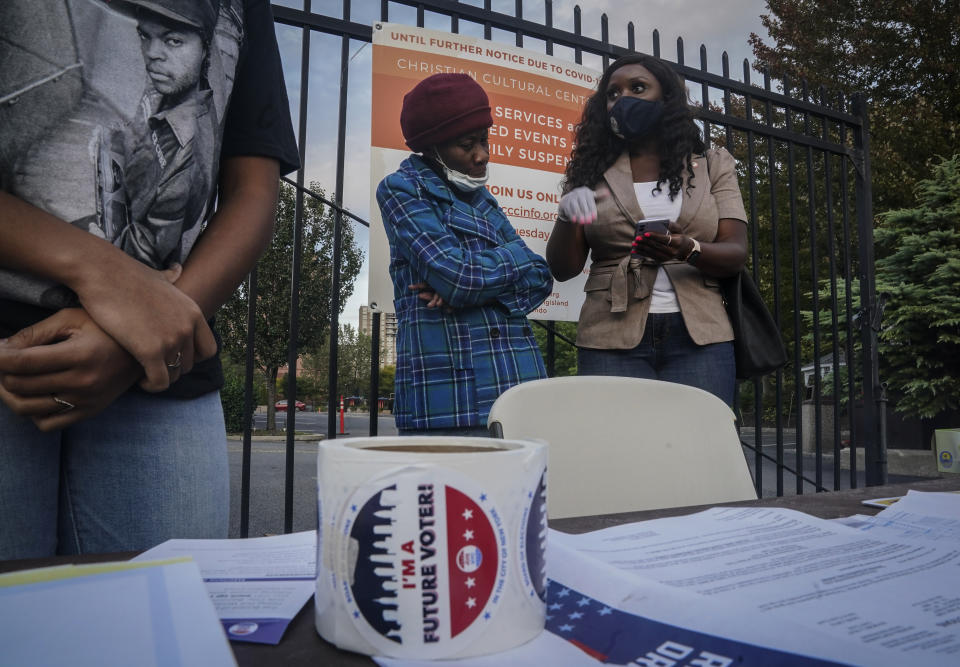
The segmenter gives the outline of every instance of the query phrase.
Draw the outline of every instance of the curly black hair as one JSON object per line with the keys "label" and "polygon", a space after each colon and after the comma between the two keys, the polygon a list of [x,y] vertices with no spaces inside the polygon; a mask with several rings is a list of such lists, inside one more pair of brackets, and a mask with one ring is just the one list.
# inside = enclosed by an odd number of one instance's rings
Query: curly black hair
{"label": "curly black hair", "polygon": [[670,199],[674,199],[682,187],[684,167],[692,182],[693,174],[691,155],[704,153],[705,148],[700,129],[695,123],[693,112],[687,100],[687,92],[682,80],[667,63],[657,58],[642,54],[629,54],[619,58],[606,68],[595,91],[586,102],[581,119],[575,130],[575,141],[570,160],[566,167],[563,188],[564,193],[578,186],[596,187],[604,173],[627,148],[626,142],[613,134],[610,128],[606,94],[611,76],[618,69],[626,65],[639,64],[651,72],[661,85],[664,108],[658,130],[658,149],[660,160],[660,173],[655,191],[660,191],[660,184],[668,183]]}

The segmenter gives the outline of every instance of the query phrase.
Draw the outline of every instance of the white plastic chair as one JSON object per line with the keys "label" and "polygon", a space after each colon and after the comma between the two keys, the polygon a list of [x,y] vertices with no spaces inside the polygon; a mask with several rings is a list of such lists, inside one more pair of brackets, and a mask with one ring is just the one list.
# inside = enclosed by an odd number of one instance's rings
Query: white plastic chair
{"label": "white plastic chair", "polygon": [[703,390],[675,383],[622,377],[580,376],[537,380],[517,385],[502,394],[494,403],[488,421],[491,431],[509,439],[534,438],[549,442],[547,498],[549,518],[559,518],[757,499],[752,480],[736,431],[733,412],[722,400]]}

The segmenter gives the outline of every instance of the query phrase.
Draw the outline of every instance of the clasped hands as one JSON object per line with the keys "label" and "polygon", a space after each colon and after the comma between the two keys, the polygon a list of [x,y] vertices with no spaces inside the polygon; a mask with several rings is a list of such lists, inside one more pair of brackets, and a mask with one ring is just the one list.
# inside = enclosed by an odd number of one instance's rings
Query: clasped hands
{"label": "clasped hands", "polygon": [[197,304],[174,285],[182,270],[179,265],[161,272],[140,264],[140,268],[108,284],[93,285],[78,291],[82,307],[64,309],[0,342],[0,399],[15,413],[31,418],[40,429],[46,431],[62,428],[100,412],[137,381],[144,390],[154,392],[163,390],[192,368],[195,362],[216,354],[216,340]]}

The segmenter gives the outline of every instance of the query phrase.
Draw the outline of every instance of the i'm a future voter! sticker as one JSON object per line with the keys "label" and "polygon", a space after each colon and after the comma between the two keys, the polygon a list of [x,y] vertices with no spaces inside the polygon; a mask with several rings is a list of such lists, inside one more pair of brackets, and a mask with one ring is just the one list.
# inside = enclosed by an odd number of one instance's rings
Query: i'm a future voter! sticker
{"label": "i'm a future voter! sticker", "polygon": [[507,539],[503,518],[479,484],[454,471],[434,467],[405,469],[377,477],[390,483],[371,483],[358,488],[349,499],[341,520],[342,563],[348,576],[336,583],[355,626],[364,638],[383,654],[404,657],[438,658],[450,655],[480,636],[497,611],[505,589],[507,566]]}
{"label": "i'm a future voter! sticker", "polygon": [[534,489],[527,493],[528,503],[520,523],[519,550],[520,570],[522,574],[524,587],[531,601],[545,603],[546,599],[547,577],[545,559],[547,528],[547,515],[546,470],[540,476]]}

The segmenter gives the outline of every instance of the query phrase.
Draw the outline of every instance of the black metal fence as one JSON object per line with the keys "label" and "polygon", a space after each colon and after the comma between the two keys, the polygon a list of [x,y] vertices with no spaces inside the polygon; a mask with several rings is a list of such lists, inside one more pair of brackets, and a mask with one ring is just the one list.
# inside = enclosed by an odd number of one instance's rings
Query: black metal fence
{"label": "black metal fence", "polygon": [[[791,360],[775,375],[741,385],[738,402],[745,445],[753,449],[756,489],[763,495],[765,460],[774,465],[777,496],[786,493],[785,479],[794,481],[796,493],[825,490],[824,465],[832,465],[832,488],[839,489],[844,476],[840,461],[849,453],[849,488],[858,486],[856,450],[863,450],[866,485],[885,483],[884,398],[878,375],[876,336],[882,309],[875,294],[867,111],[862,98],[841,98],[823,90],[810,91],[804,82],[773,82],[767,73],[757,82],[747,61],[742,62],[742,81],[732,79],[727,54],[723,54],[719,75],[709,70],[705,48],[701,45],[697,67],[687,63],[682,40],[677,39],[674,67],[687,81],[709,144],[726,146],[738,159],[740,182],[750,216],[751,270],[782,330]],[[336,107],[336,122],[321,129],[336,148],[331,176],[336,235],[333,247],[333,295],[340,293],[340,231],[345,224],[368,223],[344,209],[350,62],[372,38],[372,24],[378,20],[444,29],[540,50],[545,54],[602,67],[625,52],[640,51],[633,22],[625,25],[625,46],[611,42],[607,15],[600,15],[600,40],[583,35],[581,8],[576,7],[572,32],[554,27],[552,0],[545,0],[542,17],[527,19],[522,0],[515,0],[513,15],[491,10],[491,0],[479,6],[446,0],[343,1],[336,16],[315,8],[310,0],[273,4],[278,34],[299,33],[299,88],[291,96],[304,168],[297,173],[296,246],[293,259],[287,397],[296,397],[299,248],[304,196],[319,196],[304,189],[305,172],[317,157],[308,151],[309,119],[317,114],[316,106]],[[339,74],[336,100],[317,98],[311,108],[310,70],[319,61],[330,63]],[[292,530],[295,410],[287,410],[285,530]],[[246,535],[249,521],[250,431],[244,433],[240,534]],[[328,397],[336,396],[338,312],[332,307],[329,353],[330,383]],[[336,406],[329,400],[327,437],[336,438]],[[247,359],[247,407],[252,403],[253,349]],[[658,31],[653,31],[649,54],[671,60],[661,49]],[[546,358],[551,368],[556,338],[550,333]],[[377,360],[375,353],[371,376],[372,396],[376,396]],[[371,401],[371,434],[376,433],[375,402]],[[256,275],[250,277],[251,304],[256,299]]]}

